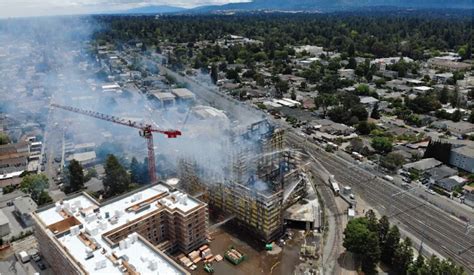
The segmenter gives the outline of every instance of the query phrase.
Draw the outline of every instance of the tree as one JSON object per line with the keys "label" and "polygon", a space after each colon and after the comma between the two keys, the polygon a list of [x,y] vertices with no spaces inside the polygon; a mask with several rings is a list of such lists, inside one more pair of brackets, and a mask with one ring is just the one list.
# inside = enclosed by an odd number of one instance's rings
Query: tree
{"label": "tree", "polygon": [[110,197],[126,192],[129,188],[130,184],[130,176],[119,162],[114,155],[108,155],[105,166],[105,176],[103,181],[105,196]]}
{"label": "tree", "polygon": [[380,258],[380,250],[378,238],[377,233],[369,230],[369,220],[365,217],[357,218],[349,221],[344,231],[344,235],[343,246],[350,252],[354,253],[358,259],[360,259],[362,270],[367,274],[373,274],[376,265]]}
{"label": "tree", "polygon": [[450,102],[451,106],[456,107],[459,105],[459,91],[457,87],[456,87],[450,99]]}
{"label": "tree", "polygon": [[140,164],[134,156],[131,161],[130,167],[131,181],[131,182],[136,183],[138,183],[140,179],[139,180],[139,176],[141,171],[141,166]]}
{"label": "tree", "polygon": [[0,132],[0,145],[4,145],[10,143],[10,141],[9,137],[6,133],[2,132]]}
{"label": "tree", "polygon": [[366,240],[366,244],[367,250],[363,256],[362,257],[362,271],[366,274],[378,274],[375,270],[375,268],[380,259],[381,251],[380,252],[379,241],[377,235],[375,232],[370,232],[367,237]]}
{"label": "tree", "polygon": [[405,158],[400,154],[395,152],[391,152],[386,155],[386,156],[382,158],[381,163],[382,166],[392,171],[396,171],[397,170],[405,163]]}
{"label": "tree", "polygon": [[449,92],[447,87],[445,85],[441,91],[440,90],[439,97],[439,101],[443,104],[447,104],[449,99]]}
{"label": "tree", "polygon": [[392,266],[394,270],[398,274],[407,274],[409,267],[413,260],[413,250],[411,246],[411,241],[408,237],[405,240],[400,243],[399,244],[396,249],[393,256],[392,262]]}
{"label": "tree", "polygon": [[372,232],[378,232],[379,226],[377,218],[375,212],[371,209],[366,212],[365,216],[367,219],[367,228]]}
{"label": "tree", "polygon": [[462,114],[460,110],[458,109],[456,109],[451,116],[451,120],[455,122],[459,122],[461,120],[462,116]]}
{"label": "tree", "polygon": [[380,78],[374,81],[374,84],[375,82],[377,88],[381,88],[382,86],[386,84],[386,82],[384,78]]}
{"label": "tree", "polygon": [[392,142],[389,138],[385,137],[375,137],[372,139],[372,143],[371,143],[373,148],[381,153],[387,153],[391,151],[392,149]]}
{"label": "tree", "polygon": [[472,49],[470,44],[466,44],[461,47],[460,48],[458,51],[459,56],[464,60],[471,59],[472,55]]}
{"label": "tree", "polygon": [[367,122],[368,121],[360,121],[357,126],[356,129],[359,133],[363,135],[367,135],[371,133],[370,132],[376,128],[375,124]]}
{"label": "tree", "polygon": [[52,199],[47,192],[43,190],[39,193],[36,203],[37,201],[38,206],[42,206],[50,203],[54,201]]}
{"label": "tree", "polygon": [[351,69],[355,70],[357,67],[357,63],[354,57],[350,57],[348,61],[348,63],[346,67],[347,69]]}
{"label": "tree", "polygon": [[356,91],[358,95],[369,95],[370,91],[370,89],[368,85],[364,84],[361,84],[356,87]]}
{"label": "tree", "polygon": [[381,249],[381,258],[382,262],[387,263],[385,264],[391,265],[392,263],[393,256],[399,244],[400,240],[400,233],[397,226],[392,226],[388,232],[388,233]]}
{"label": "tree", "polygon": [[226,73],[226,78],[234,80],[234,82],[239,83],[240,83],[240,77],[238,71],[235,69],[228,69]]}
{"label": "tree", "polygon": [[291,98],[292,100],[296,100],[297,97],[294,89],[292,89],[291,94]]}
{"label": "tree", "polygon": [[474,123],[474,109],[472,109],[469,116],[468,120],[470,123]]}
{"label": "tree", "polygon": [[378,225],[378,229],[379,243],[382,250],[387,241],[389,230],[390,232],[390,223],[387,216],[383,215],[379,220]]}
{"label": "tree", "polygon": [[323,114],[324,118],[326,116],[328,107],[333,106],[335,103],[336,105],[336,99],[333,95],[329,94],[321,94],[314,98],[314,104],[315,104],[317,108],[322,108],[323,110]]}
{"label": "tree", "polygon": [[84,174],[82,165],[76,160],[74,159],[69,163],[68,168],[68,172],[67,176],[68,176],[65,192],[68,193],[76,192],[84,187]]}
{"label": "tree", "polygon": [[218,69],[216,65],[214,64],[212,64],[211,69],[211,74],[210,74],[212,82],[214,83],[212,84],[216,84],[218,79]]}
{"label": "tree", "polygon": [[44,190],[49,188],[49,184],[48,179],[45,174],[31,174],[24,177],[23,178],[20,184],[20,187],[23,192],[28,193],[30,194],[32,199],[38,204],[40,204],[39,200],[41,196],[43,200],[45,196],[46,195],[42,194]]}
{"label": "tree", "polygon": [[354,57],[355,53],[355,48],[354,43],[351,43],[348,48],[347,51],[348,56],[350,57]]}
{"label": "tree", "polygon": [[277,91],[276,96],[278,98],[282,98],[284,93],[288,92],[289,86],[287,81],[278,80],[275,85],[276,93]]}
{"label": "tree", "polygon": [[353,106],[352,107],[350,110],[351,116],[353,116],[357,117],[359,121],[362,121],[367,120],[368,116],[368,113],[366,109],[363,105],[359,104],[357,104]]}
{"label": "tree", "polygon": [[420,253],[413,264],[411,264],[408,270],[408,274],[415,274],[424,275],[424,274],[428,275],[428,267],[424,258]]}
{"label": "tree", "polygon": [[380,119],[380,114],[378,109],[379,107],[378,103],[375,103],[375,104],[372,110],[370,117],[373,119]]}

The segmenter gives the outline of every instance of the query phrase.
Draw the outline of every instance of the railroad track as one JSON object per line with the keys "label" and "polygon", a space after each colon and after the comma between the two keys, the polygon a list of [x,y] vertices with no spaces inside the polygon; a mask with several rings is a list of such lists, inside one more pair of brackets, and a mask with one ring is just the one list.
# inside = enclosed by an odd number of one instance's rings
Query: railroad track
{"label": "railroad track", "polygon": [[[363,170],[330,156],[325,152],[319,151],[318,157],[322,160],[321,162],[326,168],[330,172],[335,175],[337,180],[346,185],[349,185],[359,192],[364,199],[382,213],[388,215],[391,219],[395,219],[402,223],[408,230],[416,236],[422,238],[425,243],[436,249],[439,253],[448,257],[459,263],[472,272],[474,268],[473,262],[474,252],[468,249],[474,245],[474,239],[473,234],[467,235],[464,231],[464,225],[456,219],[442,213],[437,209],[421,201],[409,193],[401,197],[394,197],[390,196],[400,190],[391,185]],[[465,251],[460,254],[459,251]]]}

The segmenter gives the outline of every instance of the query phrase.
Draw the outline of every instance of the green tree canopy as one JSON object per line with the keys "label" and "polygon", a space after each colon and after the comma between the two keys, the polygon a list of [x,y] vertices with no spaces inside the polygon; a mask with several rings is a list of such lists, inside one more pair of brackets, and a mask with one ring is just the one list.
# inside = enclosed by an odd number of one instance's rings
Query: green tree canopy
{"label": "green tree canopy", "polygon": [[110,197],[120,194],[124,193],[129,190],[130,184],[131,183],[130,176],[119,162],[114,155],[108,155],[105,166],[105,176],[103,181],[105,196]]}
{"label": "green tree canopy", "polygon": [[391,151],[393,146],[392,143],[391,139],[386,137],[374,137],[372,140],[372,147],[376,150],[381,153],[388,153]]}
{"label": "green tree canopy", "polygon": [[31,174],[23,177],[21,184],[20,182],[20,187],[23,192],[30,194],[32,199],[39,205],[42,205],[51,202],[51,198],[48,199],[49,196],[46,190],[49,188],[49,184],[48,179],[45,174]]}
{"label": "green tree canopy", "polygon": [[4,145],[10,143],[10,139],[8,135],[6,133],[2,132],[0,132],[0,145]]}
{"label": "green tree canopy", "polygon": [[376,103],[373,108],[371,113],[370,116],[373,119],[380,119],[381,115],[380,117],[379,106],[379,105],[380,104]]}
{"label": "green tree canopy", "polygon": [[72,160],[71,160],[68,166],[68,183],[66,186],[65,191],[66,193],[70,193],[75,192],[82,189],[84,186],[84,174],[82,165],[76,160],[74,159]]}
{"label": "green tree canopy", "polygon": [[392,171],[395,171],[401,167],[405,162],[405,158],[400,154],[396,152],[391,152],[381,159],[381,165],[386,168]]}

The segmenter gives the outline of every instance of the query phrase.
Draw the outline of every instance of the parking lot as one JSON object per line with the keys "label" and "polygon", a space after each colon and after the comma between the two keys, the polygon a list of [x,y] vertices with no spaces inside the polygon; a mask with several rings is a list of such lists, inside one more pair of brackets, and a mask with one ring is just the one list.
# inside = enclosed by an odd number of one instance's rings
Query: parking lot
{"label": "parking lot", "polygon": [[43,275],[51,275],[55,273],[49,268],[45,262],[41,260],[46,266],[46,269],[42,270],[39,267],[37,263],[31,260],[26,263],[22,263],[21,261],[17,260],[15,256],[12,256],[7,259],[3,259],[0,263],[0,274],[2,275],[7,274],[30,275],[37,273]]}
{"label": "parking lot", "polygon": [[13,236],[17,236],[22,232],[30,231],[33,228],[25,226],[21,221],[21,220],[17,218],[13,212],[14,210],[14,206],[7,206],[2,208],[1,209],[5,215],[8,219],[11,233],[8,235],[3,237],[4,240],[8,240]]}

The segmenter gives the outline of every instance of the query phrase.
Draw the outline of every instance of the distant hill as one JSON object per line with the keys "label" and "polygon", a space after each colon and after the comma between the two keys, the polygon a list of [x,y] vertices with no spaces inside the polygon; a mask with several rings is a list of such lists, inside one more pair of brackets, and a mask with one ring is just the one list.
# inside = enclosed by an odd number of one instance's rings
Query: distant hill
{"label": "distant hill", "polygon": [[253,0],[255,1],[242,3],[234,3],[218,6],[204,6],[193,9],[192,12],[209,12],[231,10],[239,10],[243,11],[260,10],[305,11],[326,11],[349,10],[364,8],[377,7],[413,8],[434,9],[474,9],[474,1],[470,0],[297,0]]}
{"label": "distant hill", "polygon": [[178,13],[186,11],[188,9],[179,7],[164,5],[157,5],[155,6],[147,6],[138,8],[130,9],[122,12],[120,13],[127,14],[157,14],[174,13]]}

